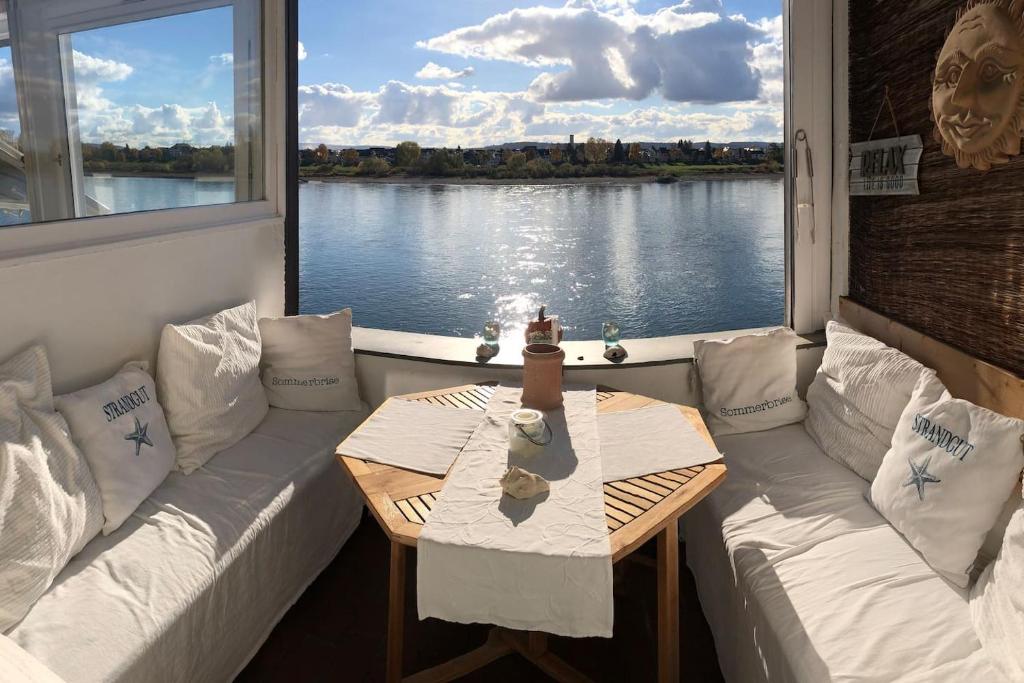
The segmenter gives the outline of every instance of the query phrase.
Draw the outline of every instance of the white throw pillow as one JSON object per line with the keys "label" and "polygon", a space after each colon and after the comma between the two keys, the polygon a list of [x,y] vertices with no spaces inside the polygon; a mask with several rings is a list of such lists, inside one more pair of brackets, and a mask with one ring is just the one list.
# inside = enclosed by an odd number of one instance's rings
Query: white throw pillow
{"label": "white throw pillow", "polygon": [[886,455],[870,489],[870,500],[879,511],[923,556],[934,569],[961,587],[968,586],[970,571],[987,533],[992,529],[1008,496],[1016,484],[1024,463],[1021,438],[1024,434],[1024,421],[1000,415],[964,400],[954,399],[936,377],[927,374],[919,382],[894,432],[892,447]]}
{"label": "white throw pillow", "polygon": [[100,495],[87,463],[72,441],[66,422],[53,408],[50,371],[44,348],[35,345],[0,366],[0,633],[9,630],[49,588],[53,580],[73,556],[98,534],[104,522]]}
{"label": "white throw pillow", "polygon": [[269,407],[259,376],[261,346],[254,301],[181,325],[166,325],[162,332],[158,355],[157,374],[158,393],[177,452],[177,468],[187,474],[200,467],[217,453],[235,444],[251,432],[264,419]]}
{"label": "white throw pillow", "polygon": [[1024,681],[1024,582],[1024,505],[1018,501],[1018,506],[1008,525],[1002,546],[995,561],[987,567],[971,591],[970,604],[975,630],[991,662],[1011,681]]}
{"label": "white throw pillow", "polygon": [[934,372],[903,353],[838,322],[830,321],[826,329],[827,345],[821,365],[807,393],[808,414],[804,428],[824,452],[868,481],[873,480],[883,458],[891,445],[893,432],[921,376]]}
{"label": "white throw pillow", "polygon": [[798,397],[796,386],[796,347],[799,339],[789,328],[780,328],[767,333],[750,335],[724,340],[701,340],[694,343],[694,355],[702,386],[709,427],[713,434],[722,435],[765,430],[804,420],[807,405]]}
{"label": "white throw pillow", "polygon": [[329,315],[304,315],[279,318],[265,318],[258,320],[262,346],[261,372],[264,389],[271,406],[285,409],[311,411],[353,411],[362,409],[355,374],[355,362],[352,347],[352,317],[351,308]]}
{"label": "white throw pillow", "polygon": [[57,408],[67,421],[74,439],[88,461],[102,498],[105,521],[102,532],[106,535],[117,529],[167,476],[175,464],[175,450],[162,408],[157,401],[155,384],[142,363],[129,363],[111,379],[101,384],[55,398]]}

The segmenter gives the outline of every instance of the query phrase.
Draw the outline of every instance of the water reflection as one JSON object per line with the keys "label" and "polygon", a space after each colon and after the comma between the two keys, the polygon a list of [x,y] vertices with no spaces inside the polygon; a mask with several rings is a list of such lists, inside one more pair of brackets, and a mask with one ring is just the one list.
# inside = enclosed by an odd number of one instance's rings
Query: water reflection
{"label": "water reflection", "polygon": [[301,307],[304,312],[322,312],[352,305],[357,325],[471,337],[487,319],[498,319],[505,331],[520,331],[542,302],[562,316],[568,338],[599,338],[602,320],[612,318],[621,323],[624,337],[642,337],[782,323],[784,301],[783,182],[779,179],[731,179],[664,184],[517,186],[311,183],[300,186]]}

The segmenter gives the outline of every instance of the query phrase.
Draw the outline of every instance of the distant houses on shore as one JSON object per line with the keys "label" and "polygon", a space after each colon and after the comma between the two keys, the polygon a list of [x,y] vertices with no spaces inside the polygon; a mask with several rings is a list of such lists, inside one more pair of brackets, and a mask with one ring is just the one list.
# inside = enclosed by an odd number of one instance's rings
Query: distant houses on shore
{"label": "distant houses on shore", "polygon": [[[504,145],[461,149],[419,147],[418,159],[422,164],[439,152],[444,152],[448,158],[459,158],[465,165],[494,168],[502,164],[514,154],[523,154],[527,161],[538,159],[554,164],[569,163],[601,163],[630,162],[650,164],[684,163],[691,164],[760,164],[773,160],[782,163],[782,149],[779,143],[727,144],[705,142],[696,144],[689,140],[680,140],[676,143],[626,143],[592,139],[577,144],[573,135],[567,143],[513,143]],[[300,149],[301,165],[326,164],[338,164],[352,166],[371,158],[382,160],[392,166],[399,165],[399,147],[375,146],[352,147],[320,145]],[[599,150],[588,149],[588,144],[601,146]]]}

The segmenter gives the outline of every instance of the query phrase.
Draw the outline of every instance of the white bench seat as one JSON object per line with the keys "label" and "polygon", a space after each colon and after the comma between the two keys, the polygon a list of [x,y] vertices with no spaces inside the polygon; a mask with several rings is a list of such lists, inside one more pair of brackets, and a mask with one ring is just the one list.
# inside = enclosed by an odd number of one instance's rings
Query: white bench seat
{"label": "white bench seat", "polygon": [[727,681],[859,681],[999,681],[982,651],[972,625],[967,592],[940,578],[865,499],[870,484],[825,455],[798,424],[767,431],[717,438],[729,470],[725,483],[685,517],[688,563],[696,578],[701,604],[713,632],[720,666]]}
{"label": "white bench seat", "polygon": [[122,527],[108,537],[97,537],[64,569],[48,592],[7,636],[66,681],[229,681],[251,658],[283,614],[328,563],[359,524],[362,500],[333,457],[336,444],[365,418],[365,413],[310,413],[272,409],[262,424],[251,434],[189,476],[172,473]]}

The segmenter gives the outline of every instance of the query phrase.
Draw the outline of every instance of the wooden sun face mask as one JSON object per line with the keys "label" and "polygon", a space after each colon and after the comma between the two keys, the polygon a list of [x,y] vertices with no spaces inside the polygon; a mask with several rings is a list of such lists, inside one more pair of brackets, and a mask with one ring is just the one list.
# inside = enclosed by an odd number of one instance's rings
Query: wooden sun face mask
{"label": "wooden sun face mask", "polygon": [[1024,123],[1024,0],[992,0],[969,4],[961,14],[947,37],[938,58],[933,78],[931,105],[935,139],[941,143],[943,153],[954,158],[959,167],[988,171],[992,165],[1006,163],[1010,157],[1019,154]]}

